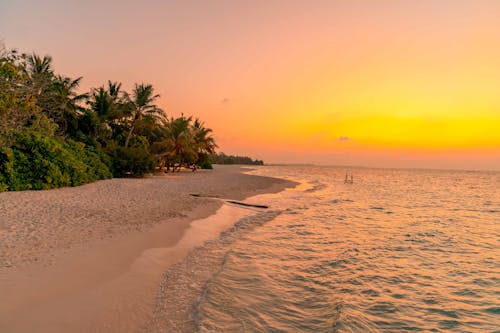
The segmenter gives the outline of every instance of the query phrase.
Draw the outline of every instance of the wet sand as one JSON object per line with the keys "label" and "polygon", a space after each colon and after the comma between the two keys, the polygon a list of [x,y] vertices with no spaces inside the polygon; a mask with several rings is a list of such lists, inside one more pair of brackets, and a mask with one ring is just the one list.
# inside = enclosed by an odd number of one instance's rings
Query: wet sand
{"label": "wet sand", "polygon": [[147,322],[151,322],[163,273],[181,261],[194,249],[228,229],[238,220],[256,212],[240,207],[222,205],[222,201],[203,197],[192,198],[192,193],[238,200],[261,193],[276,192],[294,183],[277,179],[241,174],[241,167],[218,167],[214,170],[153,177],[142,179],[112,179],[74,188],[66,188],[48,191],[0,193],[0,293],[2,297],[0,304],[0,332],[132,332],[143,330]]}
{"label": "wet sand", "polygon": [[[187,255],[184,259],[173,265],[164,273],[157,295],[153,313],[141,332],[146,333],[179,332],[198,332],[200,317],[199,305],[205,296],[207,287],[220,271],[224,263],[226,254],[230,249],[231,244],[242,237],[251,230],[273,219],[282,212],[271,210],[265,210],[254,215],[246,216],[238,220],[235,225],[221,233],[220,237],[204,242],[203,246],[197,247]],[[264,199],[265,194],[251,199],[258,200]],[[208,332],[201,327],[200,333]]]}

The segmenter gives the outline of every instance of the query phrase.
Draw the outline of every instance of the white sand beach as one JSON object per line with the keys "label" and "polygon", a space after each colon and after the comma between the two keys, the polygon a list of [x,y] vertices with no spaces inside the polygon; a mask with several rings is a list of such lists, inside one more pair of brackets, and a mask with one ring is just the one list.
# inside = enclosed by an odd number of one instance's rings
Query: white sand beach
{"label": "white sand beach", "polygon": [[[0,192],[0,292],[2,299],[0,306],[0,332],[131,332],[144,330],[146,322],[151,319],[163,273],[207,240],[215,239],[221,231],[230,228],[235,221],[245,216],[248,211],[221,207],[223,201],[206,197],[193,197],[192,194],[239,200],[258,194],[276,192],[295,184],[284,180],[243,174],[240,166],[218,166],[215,170],[169,174],[139,179],[111,179],[77,187],[44,191]],[[164,322],[169,316],[162,314]]]}

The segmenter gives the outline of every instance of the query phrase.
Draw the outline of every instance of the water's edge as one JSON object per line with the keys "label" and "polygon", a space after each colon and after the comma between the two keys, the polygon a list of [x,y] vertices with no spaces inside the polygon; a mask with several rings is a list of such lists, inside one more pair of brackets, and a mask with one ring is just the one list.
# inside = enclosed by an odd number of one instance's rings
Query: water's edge
{"label": "water's edge", "polygon": [[298,181],[300,185],[279,193],[247,198],[248,202],[269,205],[270,209],[241,219],[215,240],[206,242],[189,254],[187,258],[165,273],[155,309],[155,315],[146,328],[145,332],[321,332],[372,333],[413,331],[424,332],[492,332],[498,329],[498,271],[499,229],[500,195],[495,184],[499,184],[500,174],[458,172],[356,169],[354,183],[344,181],[344,170],[337,168],[276,167],[258,170],[254,173]]}
{"label": "water's edge", "polygon": [[[203,245],[197,247],[193,250],[182,260],[167,269],[164,273],[156,299],[156,304],[151,318],[145,325],[143,332],[192,332],[197,331],[200,323],[200,313],[199,308],[212,281],[223,268],[225,256],[231,244],[253,229],[274,219],[283,212],[279,210],[253,210],[257,213],[237,220],[231,228],[221,233],[216,239],[205,241]],[[266,193],[249,198],[263,202]]]}

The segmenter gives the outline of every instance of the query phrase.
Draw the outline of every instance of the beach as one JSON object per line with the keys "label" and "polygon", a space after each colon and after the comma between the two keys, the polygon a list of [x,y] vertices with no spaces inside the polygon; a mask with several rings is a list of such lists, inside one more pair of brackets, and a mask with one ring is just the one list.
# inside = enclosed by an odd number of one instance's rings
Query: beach
{"label": "beach", "polygon": [[428,1],[175,1],[70,1],[0,0],[0,333],[355,333],[448,332],[500,333],[500,28],[500,0]]}
{"label": "beach", "polygon": [[217,239],[220,233],[231,228],[235,222],[255,212],[247,210],[221,207],[224,199],[241,200],[258,194],[278,192],[295,184],[285,180],[244,174],[245,168],[237,166],[217,166],[215,170],[169,174],[139,178],[125,178],[100,181],[78,187],[42,191],[0,192],[0,292],[2,299],[0,306],[0,332],[108,332],[141,331],[153,327],[152,317],[160,287],[165,288],[166,271],[198,250],[197,260],[203,260],[199,249],[204,243]]}
{"label": "beach", "polygon": [[[113,179],[73,188],[33,192],[0,193],[1,262],[0,275],[0,332],[138,332],[142,333],[199,332],[400,332],[406,330],[445,332],[455,331],[494,332],[498,326],[498,266],[500,197],[496,189],[500,178],[499,172],[352,168],[354,183],[345,183],[344,167],[302,166],[268,166],[251,168],[216,166],[214,171],[185,172],[135,179]],[[233,201],[255,206],[242,206]]]}

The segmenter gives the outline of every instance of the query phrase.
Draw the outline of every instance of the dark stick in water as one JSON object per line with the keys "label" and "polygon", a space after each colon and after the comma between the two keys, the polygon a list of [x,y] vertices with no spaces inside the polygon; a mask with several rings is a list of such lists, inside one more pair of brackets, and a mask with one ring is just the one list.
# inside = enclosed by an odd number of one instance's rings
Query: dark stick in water
{"label": "dark stick in water", "polygon": [[[242,202],[231,200],[225,200],[226,202],[239,205],[251,207],[261,208],[265,209],[269,208],[269,206],[263,205],[250,204]],[[196,197],[203,197],[216,198],[220,198],[216,196],[211,196],[199,194],[190,194],[191,196]]]}
{"label": "dark stick in water", "polygon": [[236,204],[239,205],[247,206],[251,207],[262,208],[266,209],[270,207],[266,206],[267,205],[261,205],[251,204],[235,201],[229,200],[225,202]]}

